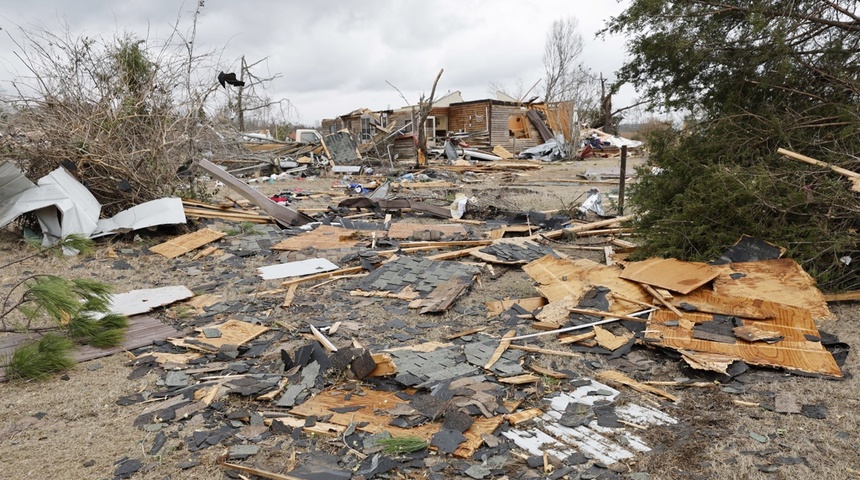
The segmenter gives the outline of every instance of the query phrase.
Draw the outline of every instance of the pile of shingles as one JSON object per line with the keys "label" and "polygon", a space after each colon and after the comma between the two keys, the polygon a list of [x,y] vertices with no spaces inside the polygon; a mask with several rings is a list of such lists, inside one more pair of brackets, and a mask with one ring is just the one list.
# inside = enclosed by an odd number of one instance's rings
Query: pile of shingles
{"label": "pile of shingles", "polygon": [[[421,343],[400,349],[358,344],[343,323],[305,325],[297,331],[316,339],[293,351],[282,350],[274,359],[264,353],[284,344],[283,331],[236,319],[200,325],[193,334],[138,356],[138,368],[143,372],[160,365],[168,370],[161,389],[122,400],[126,403],[162,398],[137,419],[143,428],[183,421],[192,429],[185,439],[189,452],[216,445],[229,447],[227,460],[241,460],[256,453],[269,436],[290,436],[295,446],[309,446],[309,434],[329,436],[344,444],[339,458],[308,454],[290,474],[295,478],[347,478],[355,472],[367,479],[390,471],[427,472],[436,477],[456,473],[479,479],[508,473],[515,457],[553,478],[602,468],[650,448],[628,429],[676,423],[661,407],[681,398],[592,361],[591,368],[600,368],[592,379],[566,369],[548,368],[534,361],[534,355],[581,357],[581,353],[605,353],[610,360],[628,354],[636,344],[677,350],[692,367],[728,373],[740,361],[839,378],[842,374],[832,355],[824,348],[814,321],[833,318],[809,276],[793,261],[779,258],[740,262],[738,252],[727,252],[728,264],[711,265],[658,258],[612,266],[571,259],[555,250],[547,240],[609,226],[623,218],[534,232],[536,215],[526,217],[527,237],[506,238],[506,226],[486,240],[465,239],[463,226],[342,221],[341,226],[325,226],[299,233],[271,246],[289,262],[270,266],[284,282],[289,306],[298,285],[311,281],[344,279],[353,282],[352,295],[388,297],[425,313],[447,311],[489,263],[522,269],[535,280],[540,297],[487,302],[489,323],[508,331],[501,338],[484,335],[481,327],[450,336],[447,343]],[[482,461],[454,465],[425,451],[404,456],[385,452],[383,445],[389,437],[418,437],[439,454]],[[437,324],[433,321],[411,327],[394,319],[385,326],[404,342]],[[559,382],[540,407],[524,408],[522,404],[547,377]],[[556,333],[564,349],[547,349],[522,339]],[[227,395],[255,398],[254,408],[230,409]],[[335,251],[356,262],[359,266],[339,267],[326,258],[325,251]],[[612,387],[624,386],[649,397],[645,406]],[[451,261],[465,256],[477,258],[480,263]],[[429,249],[440,251],[424,257],[414,253]],[[173,241],[184,252],[190,251],[184,241]],[[246,468],[228,461],[229,468]]]}

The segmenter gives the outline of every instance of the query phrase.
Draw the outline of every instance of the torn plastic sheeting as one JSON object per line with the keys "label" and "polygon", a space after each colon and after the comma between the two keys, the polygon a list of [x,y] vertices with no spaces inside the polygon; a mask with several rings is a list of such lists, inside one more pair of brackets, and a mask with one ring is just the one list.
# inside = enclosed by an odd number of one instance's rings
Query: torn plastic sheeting
{"label": "torn plastic sheeting", "polygon": [[556,139],[550,139],[549,141],[537,146],[525,149],[516,157],[520,159],[539,159],[545,161],[559,160],[563,157],[559,143]]}
{"label": "torn plastic sheeting", "polygon": [[584,214],[588,212],[589,210],[601,216],[606,216],[601,202],[601,196],[599,191],[597,188],[593,188],[587,191],[588,195],[587,200],[580,206],[578,210]]}
{"label": "torn plastic sheeting", "polygon": [[0,165],[0,183],[2,194],[0,198],[0,227],[5,226],[19,216],[34,211],[44,234],[43,245],[52,245],[60,239],[72,234],[94,237],[111,234],[121,230],[134,230],[162,224],[185,223],[184,209],[180,198],[167,198],[145,203],[121,212],[109,219],[99,220],[101,206],[88,189],[79,182],[62,167],[41,178],[37,185],[25,177],[13,164],[7,162]]}
{"label": "torn plastic sheeting", "polygon": [[[101,207],[93,195],[63,168],[58,168],[41,179],[35,184],[13,196],[8,202],[3,198],[3,210],[0,214],[0,226],[4,226],[25,213],[35,212],[44,234],[43,245],[52,245],[58,240],[71,234],[79,234],[88,236],[96,230]],[[3,174],[8,175],[22,174],[15,166],[11,166],[14,171],[5,166]],[[19,189],[25,184],[22,180],[18,179],[12,183]]]}
{"label": "torn plastic sheeting", "polygon": [[186,224],[186,218],[181,198],[173,197],[154,200],[135,206],[120,212],[110,218],[98,220],[96,231],[92,234],[91,238],[141,229],[159,225]]}

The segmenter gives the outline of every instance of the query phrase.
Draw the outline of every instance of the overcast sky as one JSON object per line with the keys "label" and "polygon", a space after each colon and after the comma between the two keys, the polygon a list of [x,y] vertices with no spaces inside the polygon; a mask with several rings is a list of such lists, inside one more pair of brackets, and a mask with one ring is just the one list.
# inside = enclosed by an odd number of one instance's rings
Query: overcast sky
{"label": "overcast sky", "polygon": [[[627,0],[592,0],[584,3],[567,0],[384,0],[344,1],[326,0],[284,1],[270,0],[246,1],[206,0],[197,28],[197,52],[215,51],[211,60],[213,84],[219,70],[237,71],[242,54],[250,63],[268,57],[254,72],[261,76],[281,74],[270,87],[271,98],[285,98],[292,104],[291,121],[310,124],[364,107],[376,110],[402,107],[406,102],[386,81],[394,85],[414,104],[422,92],[428,94],[438,70],[445,68],[437,89],[437,96],[459,89],[465,101],[492,98],[489,83],[501,84],[516,92],[518,82],[527,89],[542,78],[542,56],[546,35],[554,19],[577,16],[586,47],[582,60],[594,70],[612,79],[625,58],[623,38],[595,39],[595,34],[609,17],[621,12]],[[0,28],[0,91],[10,92],[8,81],[23,72],[8,34],[17,35],[18,27],[33,25],[53,31],[66,23],[73,35],[106,36],[127,32],[149,39],[166,39],[179,17],[180,31],[188,31],[196,1],[157,0],[0,0]],[[613,100],[614,109],[634,102],[635,92],[625,87]],[[230,95],[222,89],[217,95]]]}

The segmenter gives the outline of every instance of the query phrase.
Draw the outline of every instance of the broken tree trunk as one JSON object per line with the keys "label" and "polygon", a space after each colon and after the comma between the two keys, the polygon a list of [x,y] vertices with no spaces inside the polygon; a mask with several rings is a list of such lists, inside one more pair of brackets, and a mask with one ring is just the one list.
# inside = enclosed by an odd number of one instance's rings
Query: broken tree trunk
{"label": "broken tree trunk", "polygon": [[425,167],[428,153],[427,140],[425,129],[425,123],[429,115],[432,108],[436,87],[444,69],[441,68],[434,81],[429,99],[425,101],[423,95],[419,101],[419,112],[417,125],[413,127],[418,129],[417,145],[418,153],[418,167]]}

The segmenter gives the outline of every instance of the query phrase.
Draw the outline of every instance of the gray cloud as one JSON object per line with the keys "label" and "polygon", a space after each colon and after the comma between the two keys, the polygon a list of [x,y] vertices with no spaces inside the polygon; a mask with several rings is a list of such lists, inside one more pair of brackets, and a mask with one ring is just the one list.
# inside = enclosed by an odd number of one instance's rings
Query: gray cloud
{"label": "gray cloud", "polygon": [[[197,25],[197,52],[214,52],[204,64],[212,68],[212,82],[218,70],[237,70],[242,54],[250,63],[268,57],[255,71],[261,76],[280,74],[268,93],[273,98],[287,98],[298,111],[295,120],[311,123],[362,107],[377,109],[403,106],[404,100],[386,81],[396,86],[412,103],[429,90],[440,67],[446,69],[438,87],[441,93],[459,89],[466,100],[486,99],[491,81],[512,87],[519,81],[528,88],[542,76],[541,58],[545,36],[553,20],[577,15],[587,48],[582,61],[611,78],[624,59],[623,39],[612,38],[600,42],[593,37],[606,18],[621,11],[625,2],[602,0],[589,2],[588,11],[568,0],[545,0],[540,2],[468,0],[382,0],[361,2],[326,0],[312,2],[263,0],[248,2],[207,0]],[[178,32],[187,36],[196,2],[163,0],[132,2],[113,0],[38,0],[16,3],[0,13],[0,27],[14,35],[16,25],[37,25],[53,31],[65,23],[74,35],[109,36],[126,31],[154,42],[168,37],[179,19]],[[9,90],[4,84],[21,68],[14,55],[15,48],[4,34],[0,37],[0,89]],[[613,103],[617,106],[632,102],[635,92],[625,87]]]}

